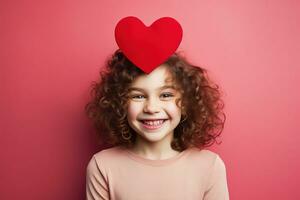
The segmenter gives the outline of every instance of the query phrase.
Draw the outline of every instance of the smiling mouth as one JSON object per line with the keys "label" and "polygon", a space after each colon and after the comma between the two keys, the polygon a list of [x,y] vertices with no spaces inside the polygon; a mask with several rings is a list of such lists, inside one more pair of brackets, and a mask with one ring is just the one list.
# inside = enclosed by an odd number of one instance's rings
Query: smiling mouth
{"label": "smiling mouth", "polygon": [[165,121],[167,121],[167,119],[164,119],[160,120],[140,120],[141,123],[145,129],[153,130],[161,128],[164,124]]}

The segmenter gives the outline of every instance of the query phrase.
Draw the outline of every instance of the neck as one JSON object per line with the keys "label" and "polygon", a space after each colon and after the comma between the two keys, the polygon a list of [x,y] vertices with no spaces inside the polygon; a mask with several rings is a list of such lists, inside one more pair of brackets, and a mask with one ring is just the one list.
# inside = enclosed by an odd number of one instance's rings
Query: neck
{"label": "neck", "polygon": [[180,153],[180,152],[173,149],[172,149],[171,145],[172,137],[166,142],[165,140],[160,142],[151,142],[144,140],[140,137],[137,137],[135,145],[133,146],[131,150],[135,153],[145,158],[157,160],[166,159],[174,156]]}

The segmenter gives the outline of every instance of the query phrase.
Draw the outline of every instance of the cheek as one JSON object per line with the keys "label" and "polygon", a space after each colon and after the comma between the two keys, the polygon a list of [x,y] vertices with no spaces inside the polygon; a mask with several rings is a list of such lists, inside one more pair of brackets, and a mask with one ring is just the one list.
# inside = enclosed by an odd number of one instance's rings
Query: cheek
{"label": "cheek", "polygon": [[139,113],[141,112],[142,106],[139,104],[129,103],[128,106],[127,113],[128,119],[132,119],[136,118]]}
{"label": "cheek", "polygon": [[174,103],[166,105],[166,109],[169,114],[172,118],[177,117],[181,115],[181,111],[179,107]]}

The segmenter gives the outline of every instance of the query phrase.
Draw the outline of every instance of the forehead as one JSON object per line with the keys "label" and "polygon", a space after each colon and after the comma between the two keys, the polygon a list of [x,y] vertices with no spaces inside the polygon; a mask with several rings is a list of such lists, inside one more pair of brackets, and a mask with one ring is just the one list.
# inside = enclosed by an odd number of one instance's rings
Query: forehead
{"label": "forehead", "polygon": [[161,65],[155,69],[149,74],[145,74],[138,77],[137,77],[134,81],[130,86],[132,87],[136,87],[149,88],[149,89],[153,88],[157,88],[162,86],[168,84],[170,85],[172,80],[172,74],[169,72],[168,67],[168,66],[164,64],[162,65]]}

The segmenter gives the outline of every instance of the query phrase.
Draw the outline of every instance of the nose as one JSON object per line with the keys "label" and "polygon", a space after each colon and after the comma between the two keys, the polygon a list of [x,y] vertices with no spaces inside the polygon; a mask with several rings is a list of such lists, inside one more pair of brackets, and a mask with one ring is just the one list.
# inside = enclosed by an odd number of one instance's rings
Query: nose
{"label": "nose", "polygon": [[153,98],[150,98],[145,102],[144,109],[143,108],[144,112],[151,113],[159,112],[159,103],[157,99]]}

